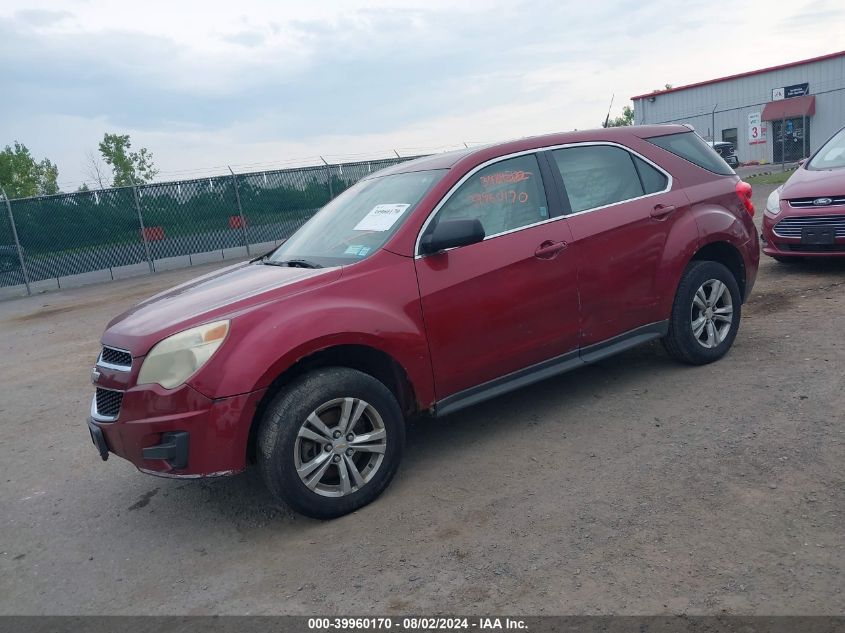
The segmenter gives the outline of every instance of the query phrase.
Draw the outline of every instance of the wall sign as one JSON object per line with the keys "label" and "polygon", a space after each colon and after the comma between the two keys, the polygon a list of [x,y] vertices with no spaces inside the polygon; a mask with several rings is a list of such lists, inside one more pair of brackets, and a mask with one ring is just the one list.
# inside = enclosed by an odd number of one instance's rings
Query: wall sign
{"label": "wall sign", "polygon": [[757,112],[748,114],[748,142],[750,145],[766,143],[767,130],[765,125],[761,120],[761,113]]}
{"label": "wall sign", "polygon": [[809,94],[809,83],[803,83],[772,89],[772,101],[782,100],[785,99],[802,96]]}
{"label": "wall sign", "polygon": [[803,83],[801,84],[792,85],[784,87],[785,94],[785,98],[791,98],[795,97],[802,96],[809,94],[809,83]]}

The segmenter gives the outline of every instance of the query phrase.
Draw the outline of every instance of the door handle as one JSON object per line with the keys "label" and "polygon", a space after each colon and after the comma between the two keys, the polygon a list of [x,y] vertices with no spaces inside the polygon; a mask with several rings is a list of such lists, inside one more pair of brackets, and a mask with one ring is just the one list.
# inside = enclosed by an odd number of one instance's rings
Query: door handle
{"label": "door handle", "polygon": [[550,241],[544,241],[535,251],[535,256],[542,259],[550,259],[554,257],[568,246],[567,242],[563,241],[558,242]]}
{"label": "door handle", "polygon": [[654,207],[650,213],[651,217],[656,218],[662,218],[670,214],[676,210],[676,205],[669,205],[659,204]]}

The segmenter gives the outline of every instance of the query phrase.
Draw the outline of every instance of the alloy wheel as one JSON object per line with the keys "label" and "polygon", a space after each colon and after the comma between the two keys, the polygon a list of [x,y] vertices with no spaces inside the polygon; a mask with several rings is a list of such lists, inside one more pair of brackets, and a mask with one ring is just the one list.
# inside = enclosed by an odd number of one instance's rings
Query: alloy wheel
{"label": "alloy wheel", "polygon": [[695,293],[691,307],[691,327],[693,335],[699,344],[708,349],[714,348],[721,344],[728,335],[733,324],[733,306],[731,294],[726,284],[717,279],[711,279],[704,282]]}
{"label": "alloy wheel", "polygon": [[362,399],[347,397],[334,399],[323,404],[313,411],[301,425],[294,446],[294,455],[296,471],[304,485],[319,495],[330,497],[343,497],[360,489],[372,480],[382,463],[387,445],[387,433],[381,416],[374,407]]}

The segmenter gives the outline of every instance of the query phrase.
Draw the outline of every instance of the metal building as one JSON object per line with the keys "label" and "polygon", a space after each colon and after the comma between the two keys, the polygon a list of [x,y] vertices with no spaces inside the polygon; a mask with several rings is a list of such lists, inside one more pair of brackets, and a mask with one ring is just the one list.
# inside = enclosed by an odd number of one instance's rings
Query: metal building
{"label": "metal building", "polygon": [[828,55],[640,95],[633,97],[636,124],[671,123],[689,123],[707,141],[728,141],[734,144],[740,161],[765,163],[798,160],[809,155],[845,124],[845,50]]}

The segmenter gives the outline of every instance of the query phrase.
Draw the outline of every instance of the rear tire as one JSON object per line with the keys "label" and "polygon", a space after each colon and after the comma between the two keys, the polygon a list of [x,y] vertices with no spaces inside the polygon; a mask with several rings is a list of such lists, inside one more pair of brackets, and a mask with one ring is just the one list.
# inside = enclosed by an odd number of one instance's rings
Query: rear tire
{"label": "rear tire", "polygon": [[396,399],[385,385],[368,374],[345,367],[330,367],[315,370],[295,380],[271,402],[264,415],[257,436],[257,459],[260,472],[270,492],[298,512],[317,519],[335,518],[353,511],[373,501],[389,484],[401,461],[405,437],[404,419]]}
{"label": "rear tire", "polygon": [[675,359],[688,364],[701,365],[715,361],[725,355],[732,345],[740,325],[742,299],[737,282],[730,270],[721,263],[709,261],[693,261],[687,267],[678,286],[669,322],[669,331],[662,341],[667,352]]}

